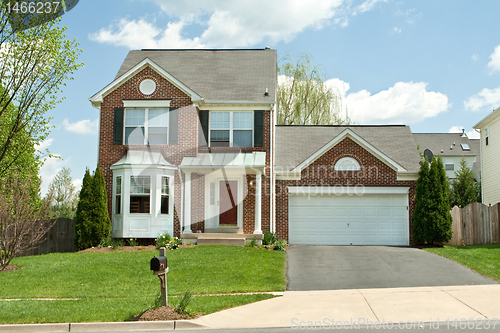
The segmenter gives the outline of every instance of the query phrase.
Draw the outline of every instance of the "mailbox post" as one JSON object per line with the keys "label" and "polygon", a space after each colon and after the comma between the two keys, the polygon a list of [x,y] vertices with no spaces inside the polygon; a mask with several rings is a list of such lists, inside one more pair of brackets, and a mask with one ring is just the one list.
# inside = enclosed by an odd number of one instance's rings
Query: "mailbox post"
{"label": "mailbox post", "polygon": [[160,280],[161,284],[161,294],[163,298],[163,306],[168,306],[167,279],[168,267],[167,263],[167,259],[165,255],[166,250],[163,246],[159,251],[159,256],[151,259],[150,264],[150,268],[153,272],[153,274],[158,276]]}

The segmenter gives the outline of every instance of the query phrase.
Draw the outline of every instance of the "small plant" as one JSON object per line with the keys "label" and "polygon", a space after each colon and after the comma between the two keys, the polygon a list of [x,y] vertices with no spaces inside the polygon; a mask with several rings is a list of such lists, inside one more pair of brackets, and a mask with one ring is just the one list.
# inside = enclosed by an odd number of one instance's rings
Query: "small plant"
{"label": "small plant", "polygon": [[257,246],[257,240],[256,236],[254,236],[250,243],[250,246],[253,247]]}
{"label": "small plant", "polygon": [[159,291],[156,296],[154,302],[154,308],[157,308],[162,306],[163,305],[163,301],[164,299],[163,294]]}
{"label": "small plant", "polygon": [[266,233],[265,231],[263,238],[263,242],[262,240],[263,245],[271,245],[275,243],[276,241],[276,237],[275,233],[268,231]]}
{"label": "small plant", "polygon": [[115,249],[118,248],[123,248],[121,247],[125,246],[125,240],[123,239],[112,239],[111,248]]}
{"label": "small plant", "polygon": [[102,239],[99,244],[98,247],[100,248],[107,247],[111,246],[111,245],[113,241],[114,240],[110,237],[108,237],[103,239]]}
{"label": "small plant", "polygon": [[156,239],[156,247],[158,248],[165,247],[169,244],[172,237],[167,233],[163,233],[165,234],[160,234]]}
{"label": "small plant", "polygon": [[170,240],[170,241],[166,246],[171,249],[173,250],[178,248],[182,243],[182,239],[181,239],[177,237],[172,237]]}
{"label": "small plant", "polygon": [[285,239],[279,239],[281,240],[277,240],[275,246],[274,245],[274,250],[283,251],[287,250],[286,249],[287,244],[288,245]]}
{"label": "small plant", "polygon": [[137,240],[133,238],[130,238],[129,241],[129,246],[133,247],[137,246]]}
{"label": "small plant", "polygon": [[183,296],[179,303],[175,308],[174,311],[180,314],[189,314],[189,312],[187,308],[193,297],[189,290],[187,290]]}

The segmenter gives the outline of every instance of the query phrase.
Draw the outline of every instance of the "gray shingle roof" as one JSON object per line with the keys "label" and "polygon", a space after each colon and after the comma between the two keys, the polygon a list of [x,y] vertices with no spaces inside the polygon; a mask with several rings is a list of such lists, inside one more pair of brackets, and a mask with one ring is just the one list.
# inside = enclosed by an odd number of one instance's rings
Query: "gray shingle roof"
{"label": "gray shingle roof", "polygon": [[[129,52],[120,69],[115,79],[121,76],[143,60],[148,58],[184,84],[207,101],[250,101],[271,103],[275,101],[275,95],[277,76],[277,50],[265,49],[258,50],[133,50]],[[269,96],[263,95],[268,87]]]}
{"label": "gray shingle roof", "polygon": [[[463,138],[461,133],[413,133],[415,143],[420,146],[420,151],[424,151],[426,149],[430,149],[434,155],[450,156],[465,155],[475,155],[479,156],[480,150],[480,139],[470,139],[465,136]],[[461,144],[466,144],[470,147],[469,151],[462,149]],[[449,148],[453,146],[453,150]]]}
{"label": "gray shingle roof", "polygon": [[276,126],[276,164],[277,168],[284,168],[291,170],[312,155],[322,147],[348,128],[365,140],[384,154],[409,171],[419,171],[419,166],[420,158],[409,126],[402,126]]}

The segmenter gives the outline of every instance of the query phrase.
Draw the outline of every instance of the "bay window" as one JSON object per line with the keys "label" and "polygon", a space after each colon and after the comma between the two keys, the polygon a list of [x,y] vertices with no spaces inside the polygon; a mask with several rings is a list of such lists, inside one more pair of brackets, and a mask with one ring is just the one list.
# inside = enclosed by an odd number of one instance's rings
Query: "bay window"
{"label": "bay window", "polygon": [[150,201],[151,183],[150,176],[130,176],[130,213],[150,213]]}
{"label": "bay window", "polygon": [[163,214],[169,214],[169,182],[168,184],[169,178],[165,176],[161,176],[161,206],[160,213]]}
{"label": "bay window", "polygon": [[115,179],[115,214],[121,214],[121,203],[122,185],[122,178],[121,176],[117,176]]}

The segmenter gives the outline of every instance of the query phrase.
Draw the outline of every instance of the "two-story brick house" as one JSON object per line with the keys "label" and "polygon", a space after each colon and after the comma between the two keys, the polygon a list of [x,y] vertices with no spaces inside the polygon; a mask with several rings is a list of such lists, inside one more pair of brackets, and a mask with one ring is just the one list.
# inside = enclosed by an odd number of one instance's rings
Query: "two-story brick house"
{"label": "two-story brick house", "polygon": [[275,126],[275,112],[277,81],[276,50],[262,49],[258,50],[142,50],[129,53],[113,82],[89,99],[100,110],[99,163],[106,179],[113,238],[154,238],[164,231],[198,243],[212,237],[250,240],[254,237],[261,238],[264,231],[272,231],[292,244],[367,245],[409,245],[411,241],[411,218],[415,202],[415,184],[420,161],[415,142],[408,126]]}
{"label": "two-story brick house", "polygon": [[114,80],[89,99],[100,111],[99,148],[99,164],[104,174],[108,196],[109,213],[112,218],[112,237],[156,238],[159,233],[182,234],[187,238],[198,233],[223,232],[261,235],[263,230],[270,230],[272,195],[272,143],[276,84],[276,50],[265,49],[261,50],[148,50],[130,51]]}

